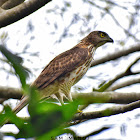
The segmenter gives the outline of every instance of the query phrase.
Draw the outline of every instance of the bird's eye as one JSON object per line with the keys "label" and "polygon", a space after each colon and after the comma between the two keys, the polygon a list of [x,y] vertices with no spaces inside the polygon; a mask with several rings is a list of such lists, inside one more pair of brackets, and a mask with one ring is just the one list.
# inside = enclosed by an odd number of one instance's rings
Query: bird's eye
{"label": "bird's eye", "polygon": [[102,37],[102,38],[106,36],[102,33],[100,33],[100,37]]}

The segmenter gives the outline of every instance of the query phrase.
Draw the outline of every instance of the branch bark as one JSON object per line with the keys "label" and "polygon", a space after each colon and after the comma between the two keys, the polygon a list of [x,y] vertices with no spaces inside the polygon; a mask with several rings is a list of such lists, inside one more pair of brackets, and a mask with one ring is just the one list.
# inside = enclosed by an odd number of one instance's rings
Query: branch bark
{"label": "branch bark", "polygon": [[28,0],[27,2],[23,2],[23,3],[11,9],[7,10],[1,10],[0,17],[0,28],[4,27],[13,23],[29,15],[37,10],[52,0]]}
{"label": "branch bark", "polygon": [[0,7],[6,2],[9,0],[1,0],[0,3]]}
{"label": "branch bark", "polygon": [[86,100],[84,101],[88,104],[93,103],[111,103],[122,104],[126,104],[134,102],[138,100],[140,100],[140,93],[134,93],[136,92],[131,93],[111,92],[93,92],[89,93],[73,93],[72,96],[74,100],[79,99]]}
{"label": "branch bark", "polygon": [[94,119],[102,117],[111,116],[109,115],[114,115],[127,112],[140,107],[140,100],[126,105],[115,106],[108,108],[107,109],[93,112],[80,113],[76,114],[75,115],[72,121],[75,121],[70,123],[72,124],[70,125],[74,125],[90,119]]}
{"label": "branch bark", "polygon": [[0,98],[9,99],[11,98],[16,99],[21,99],[21,98],[23,94],[21,90],[19,89],[14,88],[0,87]]}
{"label": "branch bark", "polygon": [[0,4],[1,8],[5,10],[10,9],[24,2],[26,0],[0,0],[3,2],[0,2]]}

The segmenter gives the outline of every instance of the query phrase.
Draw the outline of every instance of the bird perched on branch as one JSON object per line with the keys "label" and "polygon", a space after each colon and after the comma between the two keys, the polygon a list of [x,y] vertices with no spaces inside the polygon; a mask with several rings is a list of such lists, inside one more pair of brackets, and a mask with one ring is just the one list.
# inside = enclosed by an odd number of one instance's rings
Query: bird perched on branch
{"label": "bird perched on branch", "polygon": [[[63,103],[63,97],[65,96],[68,100],[72,101],[72,97],[70,91],[72,86],[78,82],[83,76],[86,73],[92,62],[95,51],[99,46],[103,45],[108,42],[113,42],[113,39],[109,37],[110,36],[106,33],[101,31],[93,31],[88,35],[84,38],[75,46],[71,49],[64,52],[55,57],[44,69],[40,74],[37,79],[33,82],[31,86],[33,86],[37,88],[40,92],[41,96],[41,98],[44,98],[50,96],[54,96],[59,100],[62,105]],[[28,103],[28,98],[26,95],[17,106],[14,110],[16,114],[18,112]]]}

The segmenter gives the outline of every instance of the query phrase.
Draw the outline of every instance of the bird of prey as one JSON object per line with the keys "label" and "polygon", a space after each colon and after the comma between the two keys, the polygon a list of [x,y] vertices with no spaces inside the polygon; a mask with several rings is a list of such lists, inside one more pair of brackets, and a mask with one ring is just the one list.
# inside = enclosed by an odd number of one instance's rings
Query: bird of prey
{"label": "bird of prey", "polygon": [[[95,51],[99,46],[103,45],[108,42],[113,42],[113,41],[112,37],[111,39],[108,34],[102,31],[93,31],[79,42],[78,44],[69,50],[66,51],[60,54],[53,59],[43,70],[35,81],[33,82],[31,86],[33,86],[40,91],[41,97],[42,99],[47,97],[50,96],[55,97],[59,100],[62,105],[63,103],[63,99],[64,95],[69,101],[72,101],[72,97],[70,91],[72,86],[78,82],[83,76],[86,73],[92,62]],[[28,98],[26,95],[16,107],[14,110],[15,113],[19,112],[24,106],[28,104]]]}

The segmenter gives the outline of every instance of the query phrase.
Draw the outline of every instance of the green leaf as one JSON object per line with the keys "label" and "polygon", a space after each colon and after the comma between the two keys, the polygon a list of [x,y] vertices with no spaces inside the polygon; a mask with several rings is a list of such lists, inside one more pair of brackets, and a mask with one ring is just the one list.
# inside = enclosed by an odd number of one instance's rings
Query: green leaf
{"label": "green leaf", "polygon": [[5,47],[2,45],[0,45],[0,50],[2,54],[6,57],[9,62],[10,62],[19,78],[23,88],[27,87],[26,86],[26,77],[27,79],[28,75],[27,69],[26,71],[22,65],[21,66],[22,58],[16,55],[11,52]]}
{"label": "green leaf", "polygon": [[[28,136],[33,136],[32,131],[29,131],[32,129],[30,123],[27,124],[27,120],[25,124],[25,120],[18,117],[16,115],[9,106],[4,106],[4,108],[1,114],[0,115],[0,125],[3,125],[4,122],[7,123],[7,120],[11,123],[16,125],[17,127],[20,131],[20,134],[22,131],[22,135],[19,136],[22,137],[23,137],[27,135]],[[15,134],[16,138],[18,135]]]}
{"label": "green leaf", "polygon": [[77,111],[78,105],[78,101],[74,102],[64,105],[61,106],[53,103],[49,103],[45,101],[41,102],[39,102],[38,98],[36,98],[38,94],[35,94],[31,93],[31,99],[30,99],[28,108],[30,116],[30,122],[32,125],[32,131],[34,132],[34,136],[40,137],[38,138],[41,139],[49,139],[53,136],[56,136],[62,134],[62,130],[67,126],[63,124],[70,120]]}

